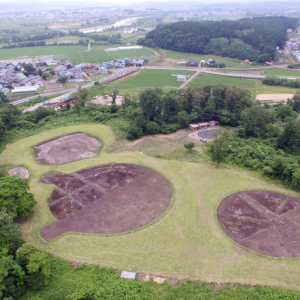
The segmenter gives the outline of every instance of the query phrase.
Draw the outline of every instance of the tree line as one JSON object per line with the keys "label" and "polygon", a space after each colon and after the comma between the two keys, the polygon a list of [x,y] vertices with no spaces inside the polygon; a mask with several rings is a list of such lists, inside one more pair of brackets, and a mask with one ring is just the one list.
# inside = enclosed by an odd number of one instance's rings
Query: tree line
{"label": "tree line", "polygon": [[160,25],[154,30],[148,33],[145,38],[140,38],[136,43],[150,47],[158,47],[170,50],[183,52],[203,54],[212,54],[250,60],[260,62],[266,62],[274,59],[277,45],[282,48],[287,40],[287,28],[296,29],[299,21],[295,18],[281,17],[260,17],[258,18],[245,18],[235,21],[215,21],[193,22],[180,22],[164,25]]}
{"label": "tree line", "polygon": [[267,75],[262,81],[263,84],[275,86],[283,86],[295,88],[300,88],[300,79],[298,79],[292,80],[294,79],[281,78],[277,76],[269,75]]}

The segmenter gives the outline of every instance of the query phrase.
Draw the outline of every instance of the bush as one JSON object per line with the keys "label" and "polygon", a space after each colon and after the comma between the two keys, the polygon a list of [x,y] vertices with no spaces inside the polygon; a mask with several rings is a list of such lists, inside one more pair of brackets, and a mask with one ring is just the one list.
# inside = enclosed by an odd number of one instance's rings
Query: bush
{"label": "bush", "polygon": [[127,134],[127,138],[130,140],[134,140],[139,138],[143,136],[143,132],[141,128],[135,126],[131,126],[133,127],[130,127],[128,132]]}
{"label": "bush", "polygon": [[11,177],[7,176],[0,178],[0,206],[6,209],[8,213],[15,215],[17,217],[26,218],[33,213],[33,209],[37,202],[34,198],[33,194],[28,192],[30,188],[27,180],[15,176]]}

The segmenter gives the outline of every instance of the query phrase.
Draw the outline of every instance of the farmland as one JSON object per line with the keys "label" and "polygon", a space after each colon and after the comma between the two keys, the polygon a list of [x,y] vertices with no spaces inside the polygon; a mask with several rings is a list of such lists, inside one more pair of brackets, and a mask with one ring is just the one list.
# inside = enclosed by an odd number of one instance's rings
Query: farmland
{"label": "farmland", "polygon": [[217,63],[221,63],[221,62],[225,63],[226,67],[229,68],[249,68],[252,66],[250,65],[245,65],[241,64],[241,60],[225,57],[216,56],[212,55],[204,55],[187,53],[171,51],[172,50],[161,50],[166,53],[167,57],[171,59],[178,60],[186,61],[192,58],[193,58],[199,61],[203,60],[207,61],[209,59],[214,59]]}
{"label": "farmland", "polygon": [[137,75],[119,84],[118,88],[122,89],[139,88],[162,87],[160,88],[167,87],[180,87],[184,82],[178,82],[176,76],[172,76],[172,74],[191,75],[195,73],[191,71],[163,70],[143,70]]}
{"label": "farmland", "polygon": [[284,76],[300,77],[300,69],[299,71],[291,69],[287,69],[271,68],[273,69],[269,69],[262,71],[262,74],[267,75]]}
{"label": "farmland", "polygon": [[144,56],[148,57],[155,54],[153,51],[147,48],[140,49],[112,51],[110,52],[104,51],[105,46],[92,46],[92,51],[87,52],[85,46],[77,45],[71,45],[67,46],[53,46],[31,47],[0,49],[0,54],[1,60],[23,57],[24,56],[30,57],[48,55],[52,55],[56,59],[68,60],[73,63],[77,64],[80,63],[94,63],[98,64],[105,61],[109,61],[119,59],[125,57],[138,57]]}
{"label": "farmland", "polygon": [[148,57],[152,55],[154,55],[154,53],[151,49],[147,48],[142,48],[144,49],[134,49],[126,50],[110,51],[105,53],[107,53],[115,59],[120,59],[125,57],[132,58],[138,58],[142,56]]}
{"label": "farmland", "polygon": [[189,87],[198,87],[202,86],[211,85],[213,86],[222,84],[223,85],[240,87],[245,88],[251,88],[251,89],[255,88],[257,84],[257,80],[248,79],[244,79],[232,77],[214,75],[206,74],[199,74],[193,81],[188,84]]}
{"label": "farmland", "polygon": [[[204,160],[200,163],[160,159],[137,152],[107,153],[104,151],[114,144],[114,136],[110,129],[103,125],[75,125],[52,130],[17,141],[1,152],[1,161],[15,165],[24,165],[29,169],[31,190],[38,202],[34,215],[22,224],[24,237],[40,248],[70,261],[95,264],[179,279],[199,279],[209,281],[276,285],[298,289],[298,279],[300,275],[300,261],[296,259],[272,258],[257,254],[238,245],[225,234],[219,224],[216,215],[216,208],[225,197],[235,192],[246,190],[270,190],[299,198],[299,194],[263,178],[258,174],[236,168],[217,168]],[[173,195],[170,206],[162,216],[152,223],[140,229],[116,235],[65,233],[48,244],[41,240],[39,230],[55,220],[48,207],[47,201],[54,187],[39,183],[41,177],[52,170],[71,173],[86,167],[111,163],[132,163],[153,169],[167,178],[172,185]],[[102,152],[99,156],[58,166],[41,165],[36,162],[31,147],[48,139],[78,131],[85,132],[102,140],[104,144]],[[173,141],[161,139],[159,143],[163,150]],[[202,146],[197,146],[198,151],[202,152]]]}

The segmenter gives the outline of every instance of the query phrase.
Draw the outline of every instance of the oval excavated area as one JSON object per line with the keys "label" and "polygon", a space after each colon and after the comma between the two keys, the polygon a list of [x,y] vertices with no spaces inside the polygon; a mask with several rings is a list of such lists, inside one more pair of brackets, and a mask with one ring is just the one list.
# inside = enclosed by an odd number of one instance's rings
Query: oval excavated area
{"label": "oval excavated area", "polygon": [[300,200],[279,193],[260,191],[246,191],[236,193],[229,196],[224,199],[219,206],[217,211],[218,219],[225,233],[238,243],[257,252],[268,256],[279,257],[300,257]]}
{"label": "oval excavated area", "polygon": [[170,184],[164,176],[157,172],[141,166],[130,164],[108,164],[94,167],[77,171],[71,174],[57,173],[42,178],[41,181],[43,183],[56,185],[49,200],[49,207],[52,212],[57,218],[54,223],[42,229],[40,233],[44,240],[49,241],[66,232],[98,233],[105,234],[112,234],[126,232],[146,225],[152,222],[166,210],[170,203],[172,196],[172,189]]}
{"label": "oval excavated area", "polygon": [[36,161],[41,164],[48,165],[56,165],[63,164],[97,156],[101,152],[102,143],[100,140],[85,133],[79,132],[65,135],[49,140],[43,142],[32,147],[35,153]]}

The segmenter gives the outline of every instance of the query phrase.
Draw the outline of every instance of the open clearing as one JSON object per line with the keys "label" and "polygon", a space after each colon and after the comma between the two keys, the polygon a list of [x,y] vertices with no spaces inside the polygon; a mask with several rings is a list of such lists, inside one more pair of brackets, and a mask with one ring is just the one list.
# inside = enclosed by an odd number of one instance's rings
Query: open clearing
{"label": "open clearing", "polygon": [[188,87],[198,87],[210,85],[212,86],[217,85],[223,84],[223,85],[240,87],[247,88],[255,88],[257,84],[257,80],[230,77],[206,74],[200,74],[193,80],[188,85]]}
{"label": "open clearing", "polygon": [[122,89],[139,88],[146,87],[144,88],[159,87],[179,87],[185,82],[178,82],[176,76],[172,76],[172,74],[177,75],[188,75],[192,76],[194,73],[193,71],[171,70],[142,70],[138,75],[134,76],[118,85],[118,88]]}
{"label": "open clearing", "polygon": [[300,232],[300,228],[299,223],[300,219],[300,203],[297,199],[277,193],[260,191],[249,191],[236,193],[225,198],[218,208],[218,218],[223,229],[230,237],[242,245],[262,254],[277,257],[300,257],[300,241],[298,237]]}
{"label": "open clearing", "polygon": [[147,57],[147,58],[154,55],[154,53],[151,49],[147,48],[143,48],[141,49],[137,49],[123,50],[113,51],[107,52],[115,59],[121,59],[126,57],[129,58],[139,58],[143,56]]}
{"label": "open clearing", "polygon": [[263,101],[275,101],[273,102],[282,101],[287,101],[289,99],[293,98],[294,94],[259,94],[256,96],[256,100]]}
{"label": "open clearing", "polygon": [[100,152],[102,144],[100,140],[83,133],[75,133],[67,135],[45,141],[33,147],[36,157],[37,161],[42,164],[62,164],[70,162],[76,161],[87,158],[97,156]]}
{"label": "open clearing", "polygon": [[[91,263],[114,268],[177,279],[194,279],[218,282],[235,282],[255,284],[275,285],[299,289],[300,260],[289,258],[272,258],[250,251],[244,250],[225,234],[217,219],[217,209],[224,198],[237,192],[249,190],[257,190],[270,191],[283,194],[299,199],[300,194],[290,190],[263,178],[260,174],[229,166],[218,169],[209,163],[197,163],[175,160],[160,159],[137,152],[108,153],[105,151],[114,144],[115,139],[111,130],[103,125],[81,125],[63,127],[45,132],[19,140],[7,147],[0,155],[1,162],[17,166],[23,165],[29,169],[31,191],[38,202],[33,216],[23,222],[22,227],[24,238],[43,250],[77,263]],[[125,233],[108,235],[87,233],[65,233],[45,244],[40,235],[40,230],[56,221],[47,203],[55,186],[40,183],[41,178],[54,172],[70,174],[80,170],[111,163],[125,163],[139,165],[153,170],[163,175],[171,184],[173,193],[171,203],[164,213],[153,222],[142,228]],[[47,140],[80,131],[95,137],[103,142],[102,155],[62,165],[41,165],[36,162],[32,147]],[[161,135],[160,144],[163,150],[172,140]]]}
{"label": "open clearing", "polygon": [[70,231],[90,233],[102,233],[107,234],[120,233],[135,229],[144,226],[153,221],[166,210],[170,203],[172,195],[172,188],[166,179],[160,174],[152,170],[137,165],[129,164],[109,164],[81,170],[71,174],[56,173],[42,178],[41,182],[56,185],[49,201],[50,210],[57,216],[58,220],[54,223],[46,227],[41,230],[41,236],[47,241],[51,240],[63,233]]}

